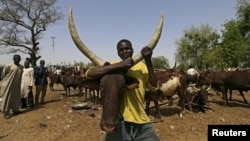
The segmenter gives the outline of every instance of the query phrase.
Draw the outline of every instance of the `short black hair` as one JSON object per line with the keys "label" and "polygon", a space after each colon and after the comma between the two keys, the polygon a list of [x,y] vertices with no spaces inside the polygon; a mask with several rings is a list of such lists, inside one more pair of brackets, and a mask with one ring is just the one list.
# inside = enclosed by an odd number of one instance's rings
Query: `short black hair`
{"label": "short black hair", "polygon": [[13,59],[17,57],[19,57],[21,60],[21,56],[19,54],[15,54],[13,57]]}
{"label": "short black hair", "polygon": [[124,39],[120,40],[117,44],[117,49],[118,47],[122,42],[126,42],[127,43],[132,47],[132,43],[127,39]]}
{"label": "short black hair", "polygon": [[29,61],[30,61],[32,60],[28,57],[24,60]]}
{"label": "short black hair", "polygon": [[40,63],[45,63],[45,61],[44,60],[40,60]]}

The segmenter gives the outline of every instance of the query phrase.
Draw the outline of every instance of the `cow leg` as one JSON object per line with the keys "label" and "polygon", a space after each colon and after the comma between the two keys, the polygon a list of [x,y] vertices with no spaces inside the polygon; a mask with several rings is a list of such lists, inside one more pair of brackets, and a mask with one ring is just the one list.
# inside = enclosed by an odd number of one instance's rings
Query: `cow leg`
{"label": "cow leg", "polygon": [[156,121],[161,121],[161,113],[159,108],[158,101],[159,100],[155,99],[153,101],[155,106],[156,114],[155,115]]}
{"label": "cow leg", "polygon": [[240,94],[242,97],[245,103],[248,104],[248,103],[245,97],[244,96],[243,91],[239,90]]}
{"label": "cow leg", "polygon": [[96,104],[96,96],[95,91],[96,90],[92,89],[92,93],[93,97],[92,98],[93,104]]}
{"label": "cow leg", "polygon": [[98,89],[94,90],[96,91],[96,104],[99,104],[100,102],[100,98],[101,100],[99,90]]}
{"label": "cow leg", "polygon": [[229,100],[232,101],[232,91],[233,90],[229,89],[230,95]]}
{"label": "cow leg", "polygon": [[83,95],[82,91],[82,87],[80,86],[78,86],[79,92],[79,96],[82,96]]}
{"label": "cow leg", "polygon": [[168,106],[173,106],[173,97],[171,96],[169,97],[167,97],[167,98],[169,102]]}
{"label": "cow leg", "polygon": [[220,89],[221,87],[222,94],[224,105],[225,106],[229,105],[228,104],[227,93],[227,89],[221,86]]}
{"label": "cow leg", "polygon": [[49,85],[51,91],[54,91],[53,84],[54,83],[50,82]]}
{"label": "cow leg", "polygon": [[67,95],[67,88],[68,87],[64,86],[65,95]]}
{"label": "cow leg", "polygon": [[85,87],[83,87],[84,89],[83,97],[84,95],[83,99],[83,103],[84,102],[88,101],[86,100],[87,96],[87,88]]}
{"label": "cow leg", "polygon": [[98,98],[97,104],[99,104],[101,100],[101,98],[100,94],[99,89],[95,90],[97,91],[97,100]]}
{"label": "cow leg", "polygon": [[64,87],[65,93],[66,96],[70,95],[69,87],[66,86]]}
{"label": "cow leg", "polygon": [[68,96],[70,96],[70,87],[68,87]]}
{"label": "cow leg", "polygon": [[181,120],[183,118],[183,114],[185,110],[185,99],[186,93],[185,95],[185,90],[186,89],[182,90],[178,92],[177,92],[179,96],[180,99],[179,102],[178,102],[181,107],[181,110],[179,116]]}

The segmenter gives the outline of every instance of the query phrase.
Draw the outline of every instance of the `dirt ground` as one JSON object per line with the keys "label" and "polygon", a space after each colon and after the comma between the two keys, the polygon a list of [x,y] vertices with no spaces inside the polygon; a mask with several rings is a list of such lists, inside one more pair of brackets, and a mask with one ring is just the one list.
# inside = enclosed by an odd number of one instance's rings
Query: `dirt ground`
{"label": "dirt ground", "polygon": [[[45,104],[31,109],[23,109],[21,114],[14,116],[9,119],[4,119],[1,114],[0,121],[0,140],[3,141],[74,141],[101,141],[106,134],[100,130],[99,125],[102,110],[100,105],[95,105],[95,108],[84,110],[76,110],[72,109],[72,105],[83,100],[83,97],[74,96],[66,97],[60,85],[55,85],[55,91],[48,90]],[[242,98],[237,91],[233,91],[233,101],[230,102],[228,107],[224,107],[221,96],[217,95],[211,96],[209,97],[210,107],[213,110],[207,110],[205,114],[201,113],[192,113],[186,112],[182,120],[180,120],[178,115],[180,111],[180,107],[176,106],[169,106],[165,105],[161,106],[162,122],[153,123],[156,131],[162,141],[207,141],[207,129],[209,124],[250,124],[250,104],[244,104]],[[245,96],[250,103],[250,93],[246,93]],[[154,114],[154,109],[151,109],[151,114]],[[152,102],[150,106],[154,106]],[[153,116],[150,116],[153,120]]]}

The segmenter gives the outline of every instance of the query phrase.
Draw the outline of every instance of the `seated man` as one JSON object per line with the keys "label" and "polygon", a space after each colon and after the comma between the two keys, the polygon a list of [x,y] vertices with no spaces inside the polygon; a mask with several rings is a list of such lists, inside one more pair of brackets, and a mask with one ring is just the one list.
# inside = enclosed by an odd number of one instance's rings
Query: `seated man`
{"label": "seated man", "polygon": [[187,73],[187,74],[190,78],[189,85],[190,83],[190,85],[195,83],[199,74],[199,72],[194,68],[190,65],[189,68],[186,73]]}

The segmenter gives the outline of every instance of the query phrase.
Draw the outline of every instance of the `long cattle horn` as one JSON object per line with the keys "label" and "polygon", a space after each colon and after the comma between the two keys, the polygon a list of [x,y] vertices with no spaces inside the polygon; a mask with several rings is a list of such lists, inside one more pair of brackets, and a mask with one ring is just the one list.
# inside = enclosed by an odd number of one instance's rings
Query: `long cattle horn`
{"label": "long cattle horn", "polygon": [[[147,46],[152,50],[155,48],[160,38],[162,32],[163,26],[164,15],[162,13],[160,19],[160,20],[157,28],[152,39],[151,40],[148,44]],[[143,58],[142,54],[141,53],[137,54],[134,58],[133,56],[134,65],[135,64],[142,60]]]}
{"label": "long cattle horn", "polygon": [[[70,7],[68,17],[68,22],[71,36],[75,44],[82,53],[87,57],[95,64],[98,66],[103,66],[105,62],[104,60],[100,58],[96,55],[90,50],[87,47],[81,40],[77,33],[74,23],[72,15],[72,7]],[[160,22],[159,23],[155,33],[153,37],[147,46],[152,50],[154,49],[158,42],[160,38],[163,26],[163,19],[164,15],[162,14],[161,14]],[[142,60],[143,58],[142,54],[140,53],[133,57],[134,64],[135,64]]]}
{"label": "long cattle horn", "polygon": [[87,57],[92,61],[95,65],[100,66],[104,65],[105,61],[97,56],[90,50],[87,47],[81,40],[76,30],[72,15],[72,7],[70,7],[68,15],[68,21],[70,33],[73,40],[78,49]]}

